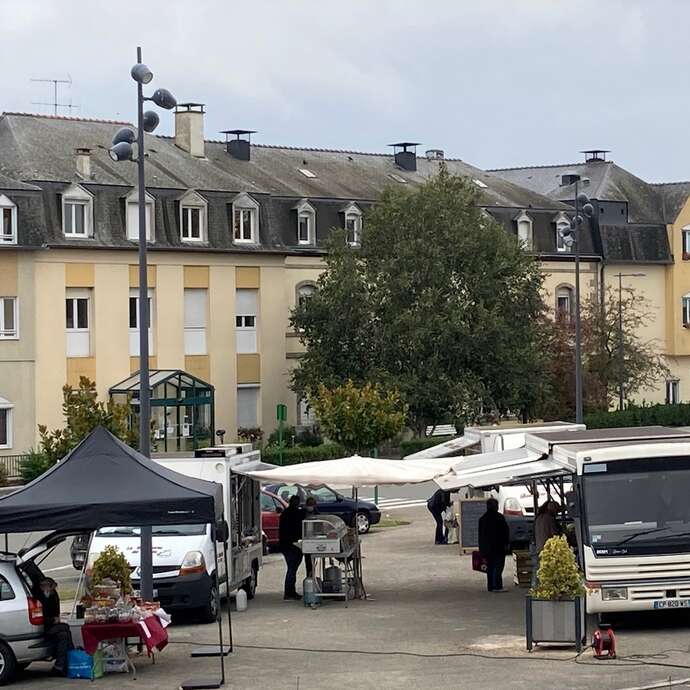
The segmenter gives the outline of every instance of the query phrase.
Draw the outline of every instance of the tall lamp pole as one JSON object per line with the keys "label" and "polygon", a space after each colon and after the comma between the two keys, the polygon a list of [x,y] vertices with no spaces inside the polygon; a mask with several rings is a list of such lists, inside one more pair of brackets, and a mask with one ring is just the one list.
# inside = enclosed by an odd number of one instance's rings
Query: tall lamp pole
{"label": "tall lamp pole", "polygon": [[624,350],[624,337],[623,322],[622,299],[622,279],[625,277],[644,277],[645,273],[622,273],[620,272],[615,275],[618,279],[618,337],[619,379],[619,410],[624,410],[624,371],[625,367]]}
{"label": "tall lamp pole", "polygon": [[[143,85],[153,80],[153,73],[142,63],[142,50],[137,47],[137,63],[131,68],[131,76],[137,83],[137,134],[127,127],[119,129],[113,138],[109,154],[114,161],[134,161],[133,143],[137,142],[138,200],[138,245],[139,303],[138,307],[139,343],[139,446],[141,454],[150,459],[151,454],[150,441],[150,420],[149,331],[148,277],[147,266],[147,217],[145,175],[145,133],[154,131],[160,120],[154,111],[144,111],[144,102],[150,100],[160,107],[172,110],[177,102],[170,92],[165,89],[157,89],[150,98],[143,95]],[[140,591],[142,599],[153,600],[152,531],[151,526],[141,526],[140,531]]]}

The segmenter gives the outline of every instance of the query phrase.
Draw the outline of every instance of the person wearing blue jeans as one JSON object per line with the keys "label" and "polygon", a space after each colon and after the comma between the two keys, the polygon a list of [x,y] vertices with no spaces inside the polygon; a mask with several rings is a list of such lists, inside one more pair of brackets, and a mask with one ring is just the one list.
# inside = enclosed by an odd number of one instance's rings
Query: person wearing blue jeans
{"label": "person wearing blue jeans", "polygon": [[478,522],[479,551],[487,563],[487,589],[491,592],[498,592],[503,591],[502,575],[505,563],[505,555],[509,548],[510,543],[508,526],[504,517],[498,510],[498,501],[494,498],[489,498],[486,503],[487,509]]}

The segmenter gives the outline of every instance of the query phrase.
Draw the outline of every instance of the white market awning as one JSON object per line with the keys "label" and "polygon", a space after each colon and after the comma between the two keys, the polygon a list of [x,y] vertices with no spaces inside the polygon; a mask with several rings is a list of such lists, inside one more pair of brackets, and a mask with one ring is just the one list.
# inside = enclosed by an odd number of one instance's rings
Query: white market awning
{"label": "white market awning", "polygon": [[412,460],[441,458],[446,456],[455,454],[469,447],[478,443],[478,439],[468,437],[463,435],[409,455],[405,457],[406,461]]}
{"label": "white market awning", "polygon": [[291,465],[268,470],[246,472],[247,475],[267,482],[297,484],[304,486],[318,487],[325,484],[331,487],[358,487],[390,484],[394,485],[420,483],[432,480],[448,472],[450,466],[445,463],[435,466],[423,463],[356,456],[350,457]]}

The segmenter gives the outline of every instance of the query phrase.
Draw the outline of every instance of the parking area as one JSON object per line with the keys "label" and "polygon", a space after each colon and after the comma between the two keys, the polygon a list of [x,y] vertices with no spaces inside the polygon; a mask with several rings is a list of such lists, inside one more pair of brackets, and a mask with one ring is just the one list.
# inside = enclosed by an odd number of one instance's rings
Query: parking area
{"label": "parking area", "polygon": [[[364,576],[370,600],[350,602],[349,608],[334,600],[313,611],[299,603],[282,601],[283,561],[279,554],[268,555],[260,576],[259,593],[246,612],[233,614],[235,652],[227,658],[228,688],[280,688],[319,689],[348,685],[353,688],[531,688],[639,688],[686,679],[690,688],[690,618],[686,615],[632,617],[617,627],[620,661],[595,661],[587,650],[577,660],[573,649],[539,649],[529,655],[524,649],[524,590],[512,587],[503,595],[484,592],[484,577],[472,571],[469,557],[458,557],[457,546],[433,545],[433,522],[425,506],[415,506],[395,511],[395,519],[408,519],[408,525],[372,531],[364,540]],[[216,659],[190,659],[191,646],[215,641],[216,627],[183,623],[170,628],[171,643],[153,666],[147,659],[138,660],[139,680],[115,674],[98,681],[99,688],[117,688],[144,684],[148,688],[176,688],[182,680],[216,675]],[[48,665],[37,664],[19,678],[15,688],[65,687],[66,681],[47,677]],[[509,571],[505,580],[513,582]]]}

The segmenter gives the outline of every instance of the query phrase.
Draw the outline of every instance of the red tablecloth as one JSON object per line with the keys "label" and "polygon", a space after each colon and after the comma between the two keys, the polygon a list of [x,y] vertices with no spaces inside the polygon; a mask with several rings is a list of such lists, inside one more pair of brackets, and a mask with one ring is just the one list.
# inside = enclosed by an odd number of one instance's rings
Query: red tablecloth
{"label": "red tablecloth", "polygon": [[[146,647],[149,655],[155,647],[160,651],[168,644],[168,634],[156,616],[151,616],[141,622],[119,623],[86,623],[81,628],[84,649],[88,654],[92,654],[96,651],[99,642],[106,640],[128,638],[139,638]],[[144,625],[150,634],[147,636]]]}

